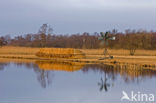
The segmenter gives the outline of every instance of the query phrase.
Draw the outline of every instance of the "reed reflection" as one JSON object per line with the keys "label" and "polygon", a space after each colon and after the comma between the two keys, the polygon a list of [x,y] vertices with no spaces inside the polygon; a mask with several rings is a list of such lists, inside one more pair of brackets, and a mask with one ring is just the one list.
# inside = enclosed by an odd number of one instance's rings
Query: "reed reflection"
{"label": "reed reflection", "polygon": [[126,83],[132,83],[136,82],[138,83],[149,77],[150,78],[154,76],[155,78],[156,74],[156,70],[154,69],[150,69],[143,67],[139,65],[131,64],[118,64],[120,65],[116,64],[115,65],[109,64],[89,64],[85,66],[82,70],[83,72],[87,72],[91,71],[103,73],[101,74],[105,75],[100,78],[100,82],[98,82],[99,90],[102,91],[104,90],[106,92],[112,87],[114,86],[114,82],[117,78],[119,74],[123,79],[125,82]]}
{"label": "reed reflection", "polygon": [[84,64],[76,62],[66,62],[52,61],[36,61],[36,63],[41,70],[45,70],[50,71],[48,70],[53,71],[61,71],[72,72],[77,71],[81,69],[83,69],[81,68],[85,65]]}
{"label": "reed reflection", "polygon": [[[114,87],[114,81],[118,79],[117,78],[120,74],[120,76],[125,82],[126,83],[132,83],[136,82],[139,83],[139,82],[144,80],[147,78],[151,78],[156,76],[156,68],[147,68],[147,66],[142,66],[134,64],[85,64],[77,62],[67,62],[49,61],[42,61],[28,62],[24,62],[20,61],[22,62],[14,62],[15,65],[20,67],[23,66],[28,69],[32,69],[37,75],[37,79],[42,87],[45,88],[49,85],[51,85],[55,75],[54,71],[60,71],[73,72],[81,70],[82,71],[85,73],[86,72],[92,71],[96,73],[96,72],[100,72],[102,75],[98,82],[99,90],[107,92],[113,85]],[[0,69],[1,71],[4,70],[5,66],[9,65],[11,63],[9,62],[3,62],[1,63],[0,64]]]}
{"label": "reed reflection", "polygon": [[[51,82],[52,80],[50,79],[54,78],[54,71],[61,71],[72,72],[77,71],[81,69],[82,69],[83,65],[82,63],[68,62],[48,61],[36,61],[35,64],[37,65],[39,69],[37,69],[37,71],[38,77],[37,75],[38,80],[41,84],[41,86],[45,88],[47,84],[48,85],[52,83]],[[52,73],[51,75],[49,74]]]}
{"label": "reed reflection", "polygon": [[119,75],[123,78],[126,83],[131,82],[138,82],[144,79],[153,77],[154,76],[155,78],[156,74],[156,69],[152,68],[154,69],[144,67],[139,65],[133,64],[114,64],[116,65],[110,64],[88,64],[90,65],[86,65],[82,70],[84,72],[89,72],[91,70],[95,72],[107,73],[104,75],[109,75],[107,76],[113,80],[115,80],[117,76],[118,75]]}

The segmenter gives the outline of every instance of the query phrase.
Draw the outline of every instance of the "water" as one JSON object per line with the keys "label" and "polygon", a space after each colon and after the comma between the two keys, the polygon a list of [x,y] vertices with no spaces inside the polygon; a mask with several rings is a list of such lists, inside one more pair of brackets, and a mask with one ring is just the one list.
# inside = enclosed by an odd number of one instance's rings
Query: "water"
{"label": "water", "polygon": [[127,99],[123,101],[120,100],[122,96],[122,90],[129,94],[132,90],[136,93],[140,92],[150,94],[148,93],[156,94],[156,71],[152,70],[144,69],[135,65],[131,66],[125,65],[122,66],[116,65],[115,66],[106,64],[88,64],[88,65],[77,63],[70,63],[48,62],[39,61],[34,63],[22,63],[6,62],[0,63],[0,103],[128,103]]}

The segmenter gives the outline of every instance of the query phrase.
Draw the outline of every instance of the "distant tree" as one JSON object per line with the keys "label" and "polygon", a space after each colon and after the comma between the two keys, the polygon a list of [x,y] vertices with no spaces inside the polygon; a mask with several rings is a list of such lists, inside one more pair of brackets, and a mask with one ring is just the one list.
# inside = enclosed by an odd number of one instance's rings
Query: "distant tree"
{"label": "distant tree", "polygon": [[4,38],[4,40],[7,44],[11,42],[11,38],[10,35],[5,35]]}
{"label": "distant tree", "polygon": [[153,33],[151,39],[151,49],[156,49],[156,33]]}
{"label": "distant tree", "polygon": [[53,28],[51,28],[51,26],[47,24],[43,24],[40,28],[38,32],[40,34],[46,34],[44,35],[52,34],[53,30]]}
{"label": "distant tree", "polygon": [[1,47],[7,44],[7,42],[4,37],[0,37],[0,47]]}
{"label": "distant tree", "polygon": [[0,38],[0,47],[4,46],[3,45],[3,42]]}
{"label": "distant tree", "polygon": [[130,54],[130,55],[134,55],[137,48],[138,48],[142,45],[141,44],[140,40],[139,35],[133,34],[127,34],[125,40],[126,42],[127,40],[127,44],[126,45],[128,50],[129,48]]}
{"label": "distant tree", "polygon": [[41,47],[45,47],[47,43],[47,35],[51,35],[53,30],[50,26],[47,25],[49,24],[43,24],[40,28],[38,34],[39,32],[40,38],[40,43],[41,41],[40,45],[41,43]]}
{"label": "distant tree", "polygon": [[[38,33],[34,34],[30,34],[17,36],[13,38],[12,39],[9,35],[1,37],[0,38],[0,46],[6,45],[21,46],[40,47],[48,47],[67,48],[74,48],[93,49],[97,49],[102,48],[105,46],[103,45],[99,45],[102,43],[97,39],[100,35],[100,34],[96,32],[95,33],[91,35],[90,33],[85,32],[81,34],[80,33],[76,34],[72,34],[68,35],[58,34],[56,35],[52,34],[53,30],[48,24],[44,24],[39,28]],[[130,51],[130,55],[134,55],[137,48],[138,49],[156,49],[156,32],[152,31],[149,32],[144,30],[137,30],[139,31],[127,29],[124,33],[120,32],[119,33],[116,29],[112,29],[114,30],[110,31],[110,36],[115,36],[116,38],[116,40],[112,41],[108,41],[108,48],[115,49],[127,49]]]}

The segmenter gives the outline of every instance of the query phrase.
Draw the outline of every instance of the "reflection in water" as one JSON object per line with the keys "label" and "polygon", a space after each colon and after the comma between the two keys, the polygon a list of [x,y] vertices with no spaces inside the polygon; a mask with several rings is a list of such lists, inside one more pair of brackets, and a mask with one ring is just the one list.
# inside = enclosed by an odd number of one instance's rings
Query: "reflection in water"
{"label": "reflection in water", "polygon": [[8,63],[0,63],[0,71],[5,69],[3,68],[8,65]]}
{"label": "reflection in water", "polygon": [[54,77],[54,73],[52,72],[40,69],[39,68],[37,64],[33,64],[32,62],[32,64],[28,63],[24,65],[28,68],[33,68],[34,71],[37,75],[37,79],[40,83],[43,88],[45,88],[49,85],[52,84],[52,80]]}
{"label": "reflection in water", "polygon": [[98,82],[98,84],[100,87],[100,89],[98,90],[102,91],[103,89],[107,92],[108,91],[108,87],[110,87],[110,83],[107,83],[108,80],[106,76],[106,72],[105,75],[104,81],[102,77],[101,78],[101,82]]}
{"label": "reflection in water", "polygon": [[[46,86],[51,84],[52,83],[52,79],[54,76],[53,72],[48,71],[40,69],[39,68],[37,64],[32,63],[28,63],[17,62],[12,64],[16,64],[14,65],[21,67],[23,66],[27,68],[28,69],[33,69],[34,71],[37,75],[37,79],[43,88],[46,88]],[[0,70],[3,70],[5,66],[9,65],[11,63],[0,63]]]}
{"label": "reflection in water", "polygon": [[[148,77],[152,78],[150,77],[156,76],[156,70],[154,69],[149,69],[142,67],[138,65],[132,64],[113,64],[115,65],[109,64],[89,64],[85,65],[81,63],[71,62],[63,62],[45,61],[37,61],[34,63],[21,63],[23,62],[13,63],[16,65],[21,67],[22,66],[26,67],[28,69],[33,69],[34,71],[37,75],[37,79],[43,88],[45,88],[49,85],[52,84],[52,80],[54,77],[54,71],[64,71],[71,72],[81,70],[85,73],[91,71],[103,73],[101,74],[105,76],[100,78],[100,82],[98,82],[98,86],[101,88],[98,90],[102,91],[103,90],[107,92],[111,85],[113,86],[115,80],[117,80],[117,76],[120,75],[126,83],[131,83],[136,82],[138,83],[143,80],[147,78]],[[9,63],[0,63],[0,70],[3,70],[6,65],[11,64]]]}
{"label": "reflection in water", "polygon": [[63,71],[72,72],[77,71],[81,69],[83,69],[81,68],[85,65],[84,64],[76,62],[58,62],[54,61],[56,62],[52,61],[36,61],[36,63],[40,69],[45,70],[50,70],[59,71]]}
{"label": "reflection in water", "polygon": [[138,65],[132,64],[121,64],[123,65],[119,64],[121,65],[117,64],[115,65],[101,64],[89,64],[91,65],[87,65],[81,70],[84,72],[88,72],[89,70],[93,70],[95,72],[100,71],[98,72],[103,72],[107,74],[109,78],[112,78],[110,79],[115,80],[118,74],[119,75],[127,82],[127,83],[131,81],[134,82],[136,82],[134,81],[138,82],[146,78],[146,77],[150,77],[151,78],[152,76],[156,76],[156,70],[154,69],[150,69],[144,68]]}
{"label": "reflection in water", "polygon": [[[46,85],[52,84],[51,83],[52,80],[50,79],[54,77],[54,75],[53,71],[63,71],[72,72],[80,70],[83,66],[85,64],[80,63],[70,62],[58,62],[54,61],[56,62],[52,61],[36,61],[35,63],[38,65],[39,69],[37,73],[38,73],[38,77],[37,77],[43,88],[44,87],[45,89]],[[52,72],[52,75],[49,74]]]}
{"label": "reflection in water", "polygon": [[[121,64],[119,65],[97,64],[89,64],[85,66],[82,70],[83,72],[87,72],[91,71],[91,70],[95,72],[99,72],[104,74],[104,78],[101,77],[100,82],[98,82],[98,86],[100,86],[100,91],[105,90],[107,93],[109,86],[110,88],[111,84],[112,84],[113,87],[114,85],[114,80],[116,80],[118,75],[119,75],[124,79],[125,83],[131,83],[129,82],[133,83],[135,82],[139,83],[139,82],[144,80],[146,77],[150,77],[151,78],[152,76],[156,76],[156,70],[152,69],[143,68],[142,66],[136,65],[124,64],[126,65]],[[111,81],[112,79],[112,83],[111,83],[110,83]],[[109,81],[108,80],[109,78]]]}
{"label": "reflection in water", "polygon": [[54,76],[53,72],[52,75],[50,74],[51,72],[43,70],[39,70],[35,73],[37,73],[37,78],[39,82],[40,82],[42,87],[45,88],[46,88],[46,86],[51,84],[52,83],[52,79]]}

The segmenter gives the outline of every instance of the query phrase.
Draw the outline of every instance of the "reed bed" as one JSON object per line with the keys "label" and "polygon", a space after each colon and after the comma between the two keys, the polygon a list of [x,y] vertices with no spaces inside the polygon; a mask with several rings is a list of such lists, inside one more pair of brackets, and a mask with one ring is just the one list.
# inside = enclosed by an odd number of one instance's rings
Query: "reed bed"
{"label": "reed bed", "polygon": [[[7,54],[22,55],[35,55],[38,51],[42,50],[39,48],[23,47],[7,46],[2,46],[4,47],[0,47],[0,55]],[[62,49],[63,51],[60,50],[61,53],[65,53],[63,52],[66,51],[68,49],[71,49],[68,51],[72,52],[71,51],[73,52],[74,49],[79,55],[78,51],[79,52],[81,53],[79,54],[92,55],[103,55],[103,51],[105,50],[101,49],[77,49],[65,48],[67,49],[60,48],[55,48],[55,50],[58,49],[56,50]],[[129,56],[129,50],[121,49],[108,49],[108,53],[111,55],[125,56]],[[156,56],[156,50],[136,50],[134,57],[135,56]],[[59,53],[58,50],[57,52]],[[47,49],[49,49],[48,47]]]}
{"label": "reed bed", "polygon": [[6,54],[13,55],[35,55],[36,52],[39,51],[39,48],[23,47],[19,47],[9,46],[3,46],[5,47],[0,47],[0,54],[2,55]]}
{"label": "reed bed", "polygon": [[[129,56],[130,54],[129,50],[121,49],[108,49],[108,53],[111,55]],[[136,50],[135,54],[133,55],[136,56],[156,56],[156,50],[138,50],[140,49]],[[103,55],[104,49],[80,49],[81,51],[87,55]]]}
{"label": "reed bed", "polygon": [[[103,53],[103,49],[80,49],[62,48],[42,48],[45,49],[42,51],[41,50],[43,49],[38,48],[22,47],[17,47],[7,46],[3,46],[5,47],[0,47],[0,58],[17,59],[23,59],[36,60],[47,59],[51,60],[51,58],[58,59],[60,62],[61,58],[63,61],[70,60],[70,59],[74,61],[80,62],[93,63],[99,63],[115,61],[119,62],[123,62],[141,64],[156,65],[156,50],[136,50],[136,52],[134,56],[130,56],[128,50],[120,49],[121,50],[112,49],[108,49],[108,51],[114,58],[115,59],[99,60],[98,59],[104,56]],[[39,57],[35,55],[39,53]],[[49,51],[53,49],[53,51],[51,52]],[[46,51],[44,51],[46,49],[49,49]],[[48,55],[50,54],[51,56]],[[68,49],[68,53],[67,51]]]}
{"label": "reed bed", "polygon": [[71,48],[41,48],[36,54],[36,56],[40,57],[51,58],[83,58],[84,56],[84,54],[79,50],[78,50]]}

